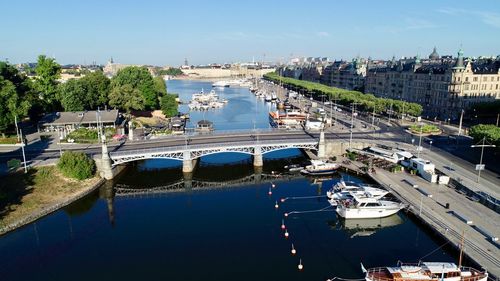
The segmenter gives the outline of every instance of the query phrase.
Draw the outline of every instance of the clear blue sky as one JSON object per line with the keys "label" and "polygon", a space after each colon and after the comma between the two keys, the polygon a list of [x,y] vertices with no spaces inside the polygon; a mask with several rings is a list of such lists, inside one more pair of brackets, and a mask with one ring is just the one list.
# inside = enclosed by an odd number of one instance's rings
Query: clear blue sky
{"label": "clear blue sky", "polygon": [[38,54],[53,56],[62,64],[92,62],[105,63],[111,55],[117,62],[138,64],[181,65],[186,57],[190,64],[204,64],[214,62],[230,62],[262,60],[263,56],[269,61],[286,60],[291,56],[324,56],[337,59],[349,59],[359,54],[364,57],[383,58],[413,56],[418,53],[426,57],[436,45],[440,54],[455,54],[462,44],[466,56],[500,55],[500,1],[425,0],[413,1],[387,0],[325,1],[259,0],[203,1],[191,0],[161,1],[143,0],[139,1],[87,0],[44,1],[0,0],[0,60],[7,58],[13,63],[35,61]]}

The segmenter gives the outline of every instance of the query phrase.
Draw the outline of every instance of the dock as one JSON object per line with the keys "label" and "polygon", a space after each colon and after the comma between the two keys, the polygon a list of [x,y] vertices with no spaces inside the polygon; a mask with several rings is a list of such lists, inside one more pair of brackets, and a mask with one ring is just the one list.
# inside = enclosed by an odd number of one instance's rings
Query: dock
{"label": "dock", "polygon": [[[471,200],[454,189],[444,185],[432,184],[426,181],[421,177],[404,172],[393,173],[382,169],[376,169],[376,173],[371,173],[367,175],[388,190],[402,202],[408,206],[408,210],[418,219],[431,228],[451,245],[458,249],[464,236],[464,255],[488,271],[493,280],[497,280],[500,275],[500,245],[497,240],[500,230],[499,214],[476,201]],[[413,188],[408,182],[419,187]]]}

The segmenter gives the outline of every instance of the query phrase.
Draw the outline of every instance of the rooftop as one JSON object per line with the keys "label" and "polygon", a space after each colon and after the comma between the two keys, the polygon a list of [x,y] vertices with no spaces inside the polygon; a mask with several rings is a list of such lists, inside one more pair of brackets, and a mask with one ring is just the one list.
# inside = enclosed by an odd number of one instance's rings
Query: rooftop
{"label": "rooftop", "polygon": [[105,110],[103,111],[87,111],[65,112],[55,112],[47,114],[41,119],[39,123],[46,125],[56,125],[79,124],[88,124],[97,123],[97,115],[100,114],[100,120],[104,123],[115,123],[118,118],[118,110]]}

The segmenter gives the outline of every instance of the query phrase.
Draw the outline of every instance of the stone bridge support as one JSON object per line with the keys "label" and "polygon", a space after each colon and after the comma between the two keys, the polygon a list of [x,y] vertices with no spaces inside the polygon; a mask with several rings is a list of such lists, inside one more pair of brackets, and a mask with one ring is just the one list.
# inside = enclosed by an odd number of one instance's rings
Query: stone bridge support
{"label": "stone bridge support", "polygon": [[182,169],[183,173],[192,173],[196,164],[196,160],[193,160],[190,151],[184,151],[183,154],[183,165]]}
{"label": "stone bridge support", "polygon": [[323,158],[327,157],[326,150],[326,144],[324,131],[322,130],[320,133],[320,139],[319,139],[317,155],[319,158]]}
{"label": "stone bridge support", "polygon": [[253,159],[253,163],[254,167],[262,167],[263,165],[263,158],[261,148],[260,146],[255,146],[254,151]]}
{"label": "stone bridge support", "polygon": [[102,145],[102,150],[101,169],[101,176],[107,180],[111,180],[114,176],[111,164],[111,159],[110,159],[108,150],[107,146],[104,142]]}

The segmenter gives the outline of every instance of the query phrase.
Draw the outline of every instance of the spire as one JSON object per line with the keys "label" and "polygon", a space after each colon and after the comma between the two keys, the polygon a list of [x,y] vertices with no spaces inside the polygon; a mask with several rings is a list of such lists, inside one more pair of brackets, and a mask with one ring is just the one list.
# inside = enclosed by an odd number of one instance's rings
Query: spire
{"label": "spire", "polygon": [[415,64],[417,65],[421,64],[420,57],[420,56],[418,53],[415,58]]}
{"label": "spire", "polygon": [[457,54],[458,55],[457,58],[456,63],[454,68],[464,68],[463,56],[463,52],[462,49],[460,49]]}
{"label": "spire", "polygon": [[113,64],[114,63],[113,58],[111,55],[109,62],[111,64]]}

